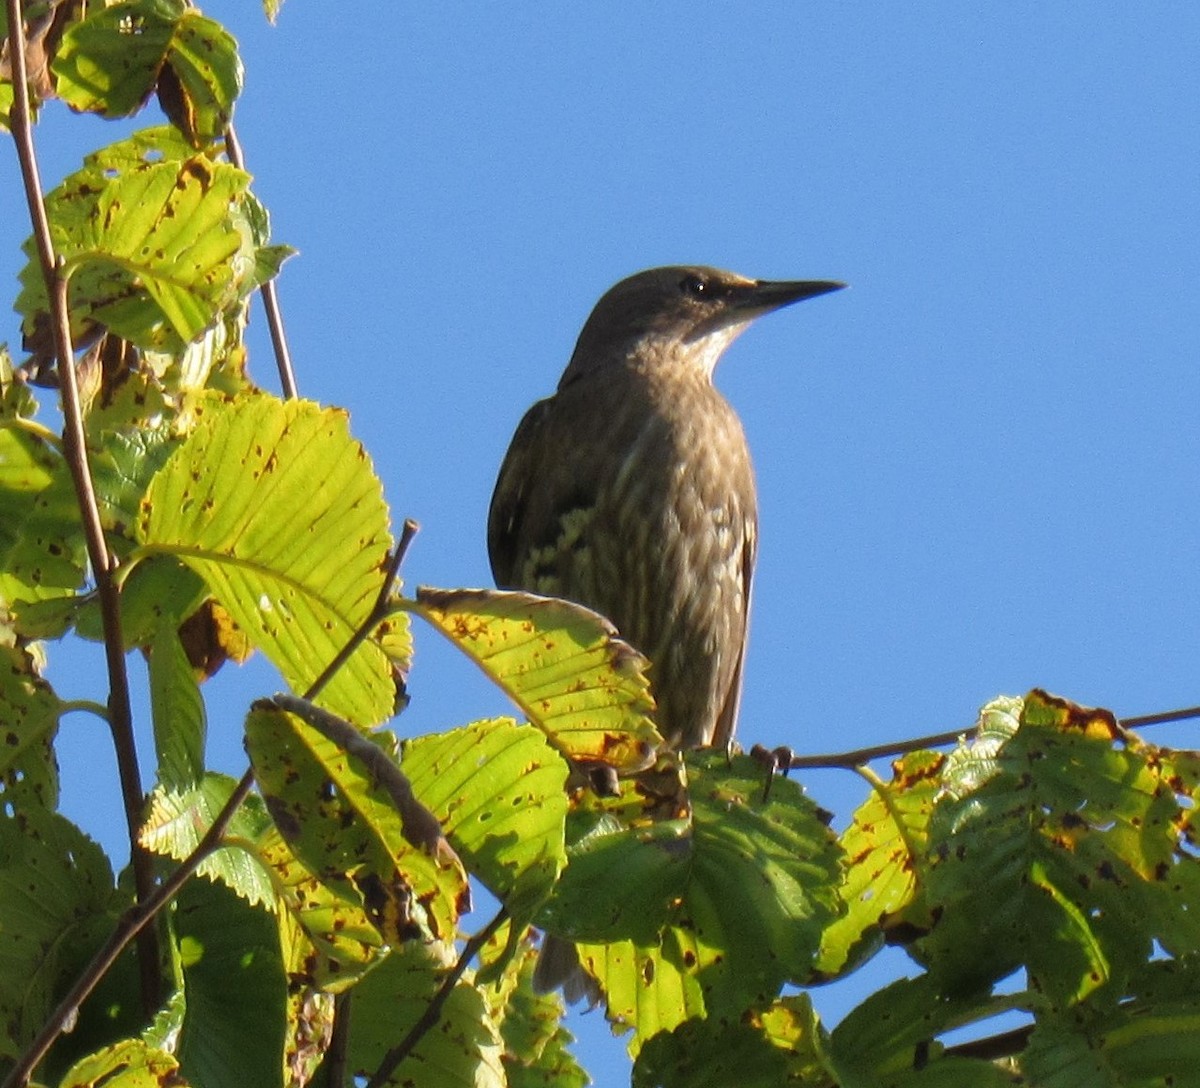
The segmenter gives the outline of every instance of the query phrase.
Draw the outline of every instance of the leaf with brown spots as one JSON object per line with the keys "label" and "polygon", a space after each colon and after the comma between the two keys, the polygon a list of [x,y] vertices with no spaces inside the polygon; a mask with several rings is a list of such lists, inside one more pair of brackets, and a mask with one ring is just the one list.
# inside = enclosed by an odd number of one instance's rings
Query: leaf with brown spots
{"label": "leaf with brown spots", "polygon": [[537,729],[506,719],[494,719],[405,742],[401,767],[410,778],[415,795],[432,810],[468,866],[504,904],[512,917],[526,920],[547,895],[565,864],[564,827],[568,800],[563,788],[568,766]]}
{"label": "leaf with brown spots", "polygon": [[895,763],[892,781],[877,783],[870,797],[857,811],[840,840],[845,857],[840,895],[848,910],[824,932],[818,969],[826,978],[851,969],[879,948],[883,929],[900,916],[911,925],[911,908],[919,893],[919,873],[925,863],[929,822],[941,784],[941,772],[945,756],[924,750],[908,754]]}
{"label": "leaf with brown spots", "polygon": [[[389,539],[381,485],[360,445],[349,435],[345,413],[301,401],[284,402],[258,394],[227,404],[212,400],[192,433],[179,445],[149,485],[135,532],[142,546],[134,556],[171,555],[195,571],[248,639],[272,660],[294,691],[304,691],[369,615],[381,587]],[[393,714],[398,691],[389,658],[374,640],[362,644],[322,691],[317,702],[361,726],[375,725]],[[389,637],[393,642],[405,632],[394,629]]]}
{"label": "leaf with brown spots", "polygon": [[[1020,702],[1020,727],[997,747],[987,736],[946,757],[945,793],[930,823],[931,864],[925,889],[928,906],[940,919],[915,949],[947,993],[987,985],[1022,967],[1046,998],[1066,1008],[1099,991],[1119,993],[1133,971],[1150,956],[1156,940],[1174,950],[1193,951],[1200,947],[1200,919],[1196,910],[1196,860],[1180,850],[1181,805],[1167,763],[1155,748],[1117,730],[1112,716],[1035,691]],[[988,747],[985,765],[972,752],[980,745]],[[1194,909],[1179,909],[1189,897]]]}
{"label": "leaf with brown spots", "polygon": [[195,147],[202,147],[223,135],[231,119],[234,102],[241,90],[243,74],[235,39],[220,25],[181,0],[132,0],[97,9],[67,30],[52,65],[59,95],[75,110],[93,112],[109,118],[129,116],[138,111],[157,88],[164,111]]}
{"label": "leaf with brown spots", "polygon": [[[379,782],[377,762],[345,750],[297,716],[265,702],[256,705],[246,719],[246,744],[256,776],[274,822],[291,849],[322,882],[353,903],[361,903],[388,943],[397,943],[427,931],[436,939],[453,940],[459,916],[470,907],[466,875],[456,857],[412,845],[404,829],[404,820],[390,792]],[[381,753],[386,737],[364,740]]]}
{"label": "leaf with brown spots", "polygon": [[476,590],[436,590],[423,587],[405,607],[427,620],[481,667],[569,760],[607,763],[625,773],[648,767],[661,740],[650,720],[653,704],[645,674],[647,660],[617,636],[615,628],[599,614],[571,602],[519,592]]}

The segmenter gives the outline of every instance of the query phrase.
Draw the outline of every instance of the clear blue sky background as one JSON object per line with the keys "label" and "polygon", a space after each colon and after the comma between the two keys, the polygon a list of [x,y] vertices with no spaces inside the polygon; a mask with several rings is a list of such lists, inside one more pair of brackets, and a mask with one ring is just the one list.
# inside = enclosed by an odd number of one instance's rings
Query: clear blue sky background
{"label": "clear blue sky background", "polygon": [[[647,265],[703,261],[764,278],[844,278],[853,288],[768,317],[730,350],[717,381],[742,415],[759,470],[762,539],[740,739],[818,753],[969,725],[984,700],[1038,686],[1127,716],[1200,702],[1200,547],[1197,540],[1200,304],[1200,6],[1185,3],[981,4],[631,2],[335,5],[289,0],[273,30],[246,0],[205,5],[240,38],[248,76],[236,123],[277,237],[300,248],[279,283],[302,394],[346,406],[385,483],[396,520],[413,515],[423,526],[405,569],[409,583],[487,585],[484,519],[496,469],[523,408],[552,389],[592,303],[615,280]],[[396,728],[418,733],[505,710],[501,698],[420,631],[411,708]],[[114,792],[112,760],[98,726],[75,717],[63,729],[69,811],[120,854],[119,817],[99,794]],[[214,760],[240,772],[240,722],[247,700],[278,685],[262,664],[224,671],[211,689]],[[66,119],[52,106],[38,137],[50,183],[115,134],[111,126]],[[627,1062],[596,1013],[573,1026],[585,1036],[582,1056],[601,1084],[622,1083]],[[814,995],[829,1023],[906,961],[894,954],[845,985]],[[12,154],[0,161],[5,207],[0,253],[14,275],[24,223]],[[867,787],[846,772],[804,776],[811,793],[844,823]],[[66,694],[98,695],[100,656],[59,653],[52,676]],[[255,375],[275,386],[260,316],[255,316]],[[1153,736],[1195,744],[1195,727]],[[11,316],[0,337],[18,341]]]}

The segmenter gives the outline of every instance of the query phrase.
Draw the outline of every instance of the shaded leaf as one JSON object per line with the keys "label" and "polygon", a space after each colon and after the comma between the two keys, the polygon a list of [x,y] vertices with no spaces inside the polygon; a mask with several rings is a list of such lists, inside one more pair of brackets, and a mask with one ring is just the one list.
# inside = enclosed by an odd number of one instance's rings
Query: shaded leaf
{"label": "shaded leaf", "polygon": [[172,623],[161,626],[152,646],[149,659],[149,683],[159,782],[170,790],[182,791],[198,783],[204,774],[204,755],[207,727],[204,703],[187,657]]}
{"label": "shaded leaf", "polygon": [[673,1031],[652,1037],[638,1054],[632,1082],[635,1088],[719,1088],[735,1084],[742,1088],[772,1088],[784,1084],[834,1088],[833,1080],[821,1059],[820,1027],[806,995],[779,1001],[761,1012],[755,1011],[735,1023],[712,1020],[688,1020]]}
{"label": "shaded leaf", "polygon": [[1120,990],[1130,971],[1150,955],[1154,938],[1196,930],[1195,916],[1179,918],[1170,893],[1175,872],[1195,867],[1193,858],[1176,859],[1176,828],[1181,809],[1156,752],[1120,735],[1109,712],[1089,710],[1036,691],[1023,700],[1019,731],[980,759],[968,752],[946,760],[947,799],[936,809],[930,831],[933,860],[927,887],[929,907],[940,915],[939,923],[917,948],[947,993],[985,985],[1025,965],[1033,985],[1061,1004],[1073,1004],[1101,986]]}
{"label": "shaded leaf", "polygon": [[16,645],[0,645],[0,812],[20,811],[31,806],[54,808],[58,804],[59,790],[58,767],[53,745],[63,707],[50,686],[40,675],[34,660],[28,651]]}
{"label": "shaded leaf", "polygon": [[[413,941],[396,950],[355,988],[353,1013],[350,1024],[349,1062],[351,1075],[367,1078],[378,1069],[386,1053],[403,1039],[424,1012],[435,992],[440,988],[446,967],[434,950]],[[424,1034],[408,1058],[395,1069],[385,1084],[397,1086],[435,1084],[440,1088],[503,1088],[505,1082],[499,1037],[480,991],[464,980],[454,986],[441,1011],[436,1028]]]}
{"label": "shaded leaf", "polygon": [[184,983],[186,1010],[176,1053],[185,1078],[198,1085],[242,1084],[260,1086],[283,1085],[285,1039],[287,1031],[286,983],[276,925],[270,913],[247,903],[224,886],[201,879],[189,881],[176,899],[174,926]]}
{"label": "shaded leaf", "polygon": [[687,882],[674,915],[659,941],[580,946],[580,962],[601,984],[607,997],[609,1018],[617,1025],[634,1027],[633,1050],[646,1038],[698,1015],[736,1018],[747,1008],[772,1002],[784,982],[808,979],[822,932],[840,909],[836,894],[839,852],[815,805],[789,779],[775,782],[769,801],[763,803],[761,767],[749,757],[735,757],[730,764],[722,752],[687,753],[688,789],[694,812]]}
{"label": "shaded leaf", "polygon": [[67,30],[52,66],[59,94],[76,110],[95,112],[110,118],[130,115],[138,111],[157,86],[165,112],[197,148],[224,134],[231,118],[234,101],[241,90],[242,70],[233,37],[219,25],[180,0],[129,0],[96,10]]}

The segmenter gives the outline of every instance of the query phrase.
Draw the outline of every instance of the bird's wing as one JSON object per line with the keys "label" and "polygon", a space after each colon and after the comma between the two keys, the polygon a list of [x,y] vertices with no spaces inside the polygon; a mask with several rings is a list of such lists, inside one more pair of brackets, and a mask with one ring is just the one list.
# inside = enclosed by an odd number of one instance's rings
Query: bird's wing
{"label": "bird's wing", "polygon": [[528,501],[527,489],[537,477],[534,462],[544,421],[551,408],[552,397],[534,404],[525,414],[515,433],[501,468],[490,505],[487,529],[487,543],[493,578],[499,587],[514,588],[518,561],[518,537]]}
{"label": "bird's wing", "polygon": [[717,720],[711,741],[712,747],[727,748],[736,730],[743,678],[743,666],[748,638],[753,575],[757,545],[757,528],[756,519],[752,518],[748,523],[742,551],[743,633],[723,705]]}

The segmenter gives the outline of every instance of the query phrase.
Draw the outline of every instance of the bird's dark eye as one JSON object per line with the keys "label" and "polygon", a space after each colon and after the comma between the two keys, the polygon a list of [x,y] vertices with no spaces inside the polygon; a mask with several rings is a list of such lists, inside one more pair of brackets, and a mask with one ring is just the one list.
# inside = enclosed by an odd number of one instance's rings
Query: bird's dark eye
{"label": "bird's dark eye", "polygon": [[704,298],[709,289],[709,285],[707,280],[699,275],[689,274],[683,278],[680,285],[682,292],[696,298]]}

